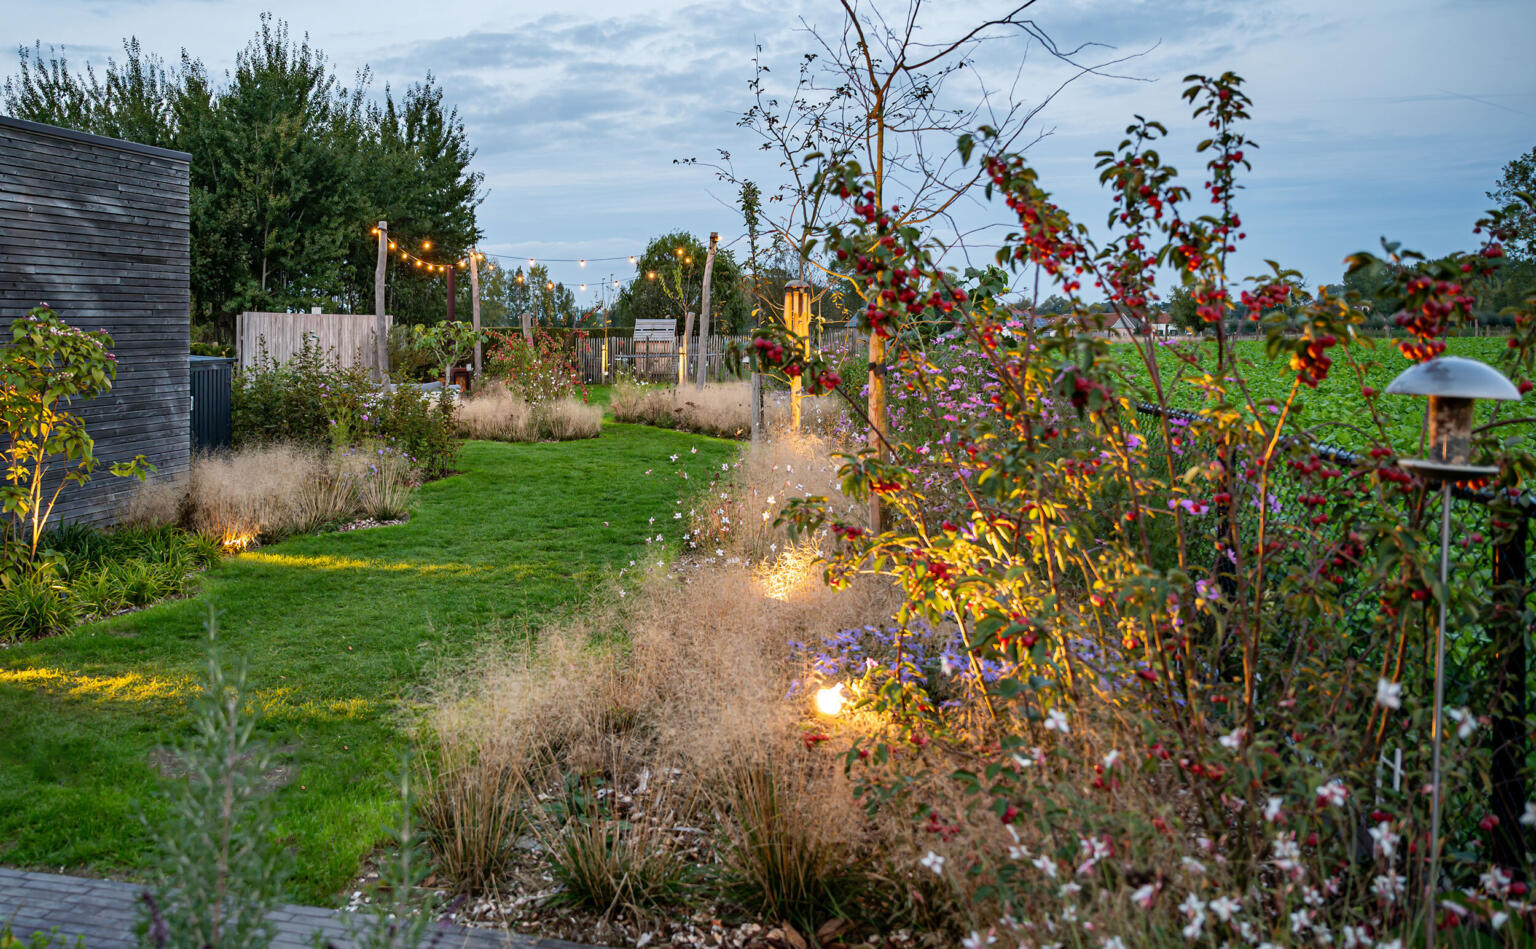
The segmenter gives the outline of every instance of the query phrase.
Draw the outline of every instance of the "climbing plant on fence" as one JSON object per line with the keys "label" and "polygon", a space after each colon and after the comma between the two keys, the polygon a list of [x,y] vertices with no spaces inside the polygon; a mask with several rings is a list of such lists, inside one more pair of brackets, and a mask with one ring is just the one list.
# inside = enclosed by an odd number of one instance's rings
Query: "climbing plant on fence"
{"label": "climbing plant on fence", "polygon": [[[872,571],[899,583],[906,601],[890,625],[824,643],[823,668],[845,670],[869,726],[848,748],[846,763],[868,808],[910,811],[930,851],[921,870],[978,899],[980,922],[1011,942],[1076,945],[1383,944],[1423,926],[1477,926],[1517,941],[1531,937],[1522,866],[1492,866],[1487,855],[1499,823],[1486,807],[1487,723],[1505,701],[1500,686],[1479,675],[1454,676],[1447,697],[1453,820],[1438,905],[1424,902],[1432,629],[1436,601],[1447,600],[1464,669],[1484,663],[1498,615],[1487,585],[1436,582],[1437,493],[1396,462],[1413,447],[1391,444],[1379,392],[1362,388],[1369,445],[1353,466],[1316,453],[1298,419],[1314,387],[1334,373],[1362,377],[1373,346],[1351,297],[1329,294],[1291,306],[1301,276],[1281,267],[1241,280],[1229,268],[1245,233],[1236,198],[1257,146],[1244,133],[1250,102],[1237,75],[1189,76],[1185,97],[1206,129],[1200,187],[1187,186],[1158,150],[1165,127],[1139,117],[1097,166],[1114,202],[1105,237],[1097,238],[1053,202],[1021,155],[992,150],[987,128],[958,142],[962,158],[983,163],[989,196],[1006,204],[1019,223],[991,269],[958,274],[937,265],[934,240],[882,206],[858,162],[828,158],[817,179],[850,213],[822,238],[865,289],[861,324],[892,341],[886,371],[906,395],[910,437],[893,427],[888,462],[868,452],[844,457],[844,489],[854,497],[880,496],[895,518],[878,534],[811,499],[785,514],[797,531],[829,527],[838,544],[824,565],[832,584]],[[1349,263],[1382,274],[1411,360],[1436,356],[1446,333],[1471,317],[1470,280],[1498,271],[1508,211],[1478,222],[1479,250],[1432,263],[1393,245]],[[1505,427],[1479,431],[1473,454],[1498,469],[1484,544],[1516,528],[1520,487],[1535,469],[1529,441]],[[1213,335],[1159,360],[1153,340],[1115,344],[1098,332],[1123,315],[1138,323],[1177,288],[1189,294]],[[1013,321],[997,302],[1010,268],[1040,266],[1072,304],[1045,327]],[[802,353],[789,333],[765,329],[753,343],[757,366],[802,377],[811,393],[843,388],[829,360]],[[1501,365],[1526,391],[1536,351],[1536,301],[1526,302]],[[1244,358],[1226,333],[1227,315],[1241,302],[1261,328],[1269,359]],[[950,359],[902,327],[942,313],[958,323]],[[1168,412],[1174,373],[1200,394],[1194,415]],[[1284,398],[1255,398],[1252,380],[1282,376]],[[1087,292],[1109,300],[1105,313],[1089,310]],[[1528,627],[1529,599],[1512,601]]]}

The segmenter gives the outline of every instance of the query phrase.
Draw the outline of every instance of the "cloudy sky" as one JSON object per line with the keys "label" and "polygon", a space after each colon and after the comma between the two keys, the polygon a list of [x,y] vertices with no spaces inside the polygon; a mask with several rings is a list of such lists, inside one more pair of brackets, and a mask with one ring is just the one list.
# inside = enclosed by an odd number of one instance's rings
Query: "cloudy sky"
{"label": "cloudy sky", "polygon": [[[1345,253],[1376,247],[1383,234],[1434,254],[1468,246],[1471,226],[1504,162],[1536,146],[1536,71],[1528,59],[1536,6],[1529,0],[1037,0],[1029,15],[1062,48],[1091,43],[1077,59],[1083,65],[1126,59],[1101,75],[1080,76],[1025,37],[1001,38],[983,48],[976,69],[949,87],[958,102],[980,83],[1031,108],[1051,97],[1032,122],[1030,157],[1062,205],[1089,222],[1102,222],[1105,204],[1093,171],[1095,149],[1114,145],[1133,113],[1162,118],[1174,134],[1164,153],[1199,185],[1194,132],[1179,94],[1184,74],[1231,69],[1246,77],[1256,108],[1250,134],[1259,144],[1242,209],[1249,238],[1239,262],[1253,270],[1269,257],[1302,271],[1313,284],[1337,280]],[[590,264],[552,263],[553,275],[596,296],[597,278],[628,268],[594,259],[638,253],[652,235],[679,228],[736,241],[743,229],[733,190],[702,168],[677,165],[675,159],[713,159],[722,148],[768,192],[782,173],[736,121],[748,106],[753,48],[760,45],[777,84],[792,81],[797,60],[815,41],[808,29],[835,35],[843,17],[836,0],[717,0],[711,3],[593,0],[533,4],[521,0],[455,5],[388,0],[260,3],[243,0],[8,0],[0,31],[5,71],[12,70],[17,45],[64,45],[73,61],[104,61],[128,34],[172,60],[184,49],[221,73],[269,9],[328,53],[343,78],[371,66],[377,91],[435,74],[464,119],[489,191],[480,212],[487,251],[518,259],[589,258]],[[922,38],[937,43],[1012,5],[988,0],[931,0],[924,9]],[[961,209],[959,225],[967,231],[1006,221],[1006,208],[974,205]],[[978,230],[971,239],[982,246],[1006,231]]]}

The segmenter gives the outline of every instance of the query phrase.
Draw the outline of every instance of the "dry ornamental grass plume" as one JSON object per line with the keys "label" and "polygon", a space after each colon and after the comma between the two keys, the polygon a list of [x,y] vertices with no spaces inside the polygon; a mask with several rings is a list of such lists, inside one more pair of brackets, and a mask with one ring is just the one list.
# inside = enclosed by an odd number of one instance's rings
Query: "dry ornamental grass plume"
{"label": "dry ornamental grass plume", "polygon": [[124,521],[139,526],[177,522],[230,548],[243,548],[263,538],[270,539],[318,529],[358,515],[386,521],[403,517],[420,476],[411,458],[391,446],[363,445],[332,452],[289,444],[275,443],[197,456],[186,479],[150,479],[138,487],[125,506]]}
{"label": "dry ornamental grass plume", "polygon": [[[750,383],[736,382],[707,385],[702,391],[689,386],[680,388],[622,379],[612,387],[610,398],[615,420],[641,423],[728,438],[747,438],[751,432]],[[805,396],[802,401],[802,427],[805,432],[828,435],[850,427],[848,414],[839,402],[832,398]],[[780,391],[764,394],[764,425],[769,432],[785,433],[789,426],[790,414],[789,393]]]}
{"label": "dry ornamental grass plume", "polygon": [[485,392],[461,401],[456,410],[455,423],[460,435],[469,438],[515,442],[558,441],[597,437],[600,433],[602,412],[599,406],[584,403],[571,396],[544,403],[531,403],[498,383],[487,388]]}
{"label": "dry ornamental grass plume", "polygon": [[[707,538],[714,556],[690,557],[646,571],[630,597],[611,589],[578,617],[519,640],[523,646],[477,660],[472,673],[445,681],[427,728],[439,765],[428,777],[428,812],[440,870],[464,890],[484,894],[516,873],[507,828],[529,826],[565,904],[600,917],[624,910],[644,916],[690,892],[707,892],[776,925],[787,921],[806,933],[855,911],[854,903],[883,887],[870,883],[890,840],[905,843],[905,831],[878,836],[861,812],[839,764],[806,735],[817,726],[804,689],[809,671],[789,646],[892,613],[899,596],[883,581],[863,577],[841,593],[824,586],[812,561],[815,540],[793,545],[771,522],[789,498],[813,492],[837,497],[835,471],[822,440],[807,437],[754,444],[708,495],[719,506],[678,525],[680,542]],[[704,880],[679,875],[679,863],[710,867]]]}

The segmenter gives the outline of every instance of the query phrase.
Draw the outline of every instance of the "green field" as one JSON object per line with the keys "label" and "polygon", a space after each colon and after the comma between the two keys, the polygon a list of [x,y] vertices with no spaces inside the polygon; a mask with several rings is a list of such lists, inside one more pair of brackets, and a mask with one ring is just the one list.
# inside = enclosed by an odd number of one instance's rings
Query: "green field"
{"label": "green field", "polygon": [[422,487],[407,525],[302,537],[230,558],[207,574],[199,596],[85,626],[72,634],[13,647],[0,654],[0,861],[12,865],[138,878],[147,870],[151,841],[140,814],[153,823],[159,813],[161,749],[189,733],[187,703],[204,650],[203,624],[210,605],[217,610],[226,657],[244,656],[263,716],[262,737],[278,751],[277,832],[292,856],[294,899],[332,902],[379,841],[382,822],[397,804],[389,784],[433,674],[454,665],[484,639],[524,635],[581,606],[644,548],[652,516],[673,508],[680,479],[658,475],[684,465],[699,476],[738,450],[731,442],[639,426],[606,424],[601,439],[539,444],[468,443],[458,462],[462,473]]}
{"label": "green field", "polygon": [[[1412,451],[1417,444],[1424,414],[1424,400],[1414,397],[1377,395],[1373,412],[1361,390],[1364,384],[1382,393],[1391,380],[1410,365],[1389,339],[1373,339],[1348,351],[1360,362],[1357,369],[1342,346],[1329,350],[1334,362],[1329,376],[1315,391],[1301,386],[1293,408],[1292,431],[1308,430],[1318,441],[1355,449],[1385,438],[1399,451]],[[1242,373],[1254,402],[1282,405],[1290,395],[1294,375],[1283,356],[1273,362],[1266,356],[1263,341],[1238,341],[1235,348],[1245,364]],[[1167,350],[1160,350],[1158,365],[1172,405],[1182,408],[1201,409],[1204,395],[1192,380],[1215,366],[1209,357],[1199,370],[1185,364]],[[1476,358],[1496,365],[1508,348],[1505,338],[1498,337],[1448,339],[1448,354]],[[1144,386],[1149,384],[1147,368],[1128,346],[1122,348],[1131,377]],[[1505,405],[1498,409],[1501,418],[1530,414],[1531,395],[1522,406]],[[1493,403],[1479,406],[1479,421],[1487,421],[1495,410]],[[1514,434],[1521,426],[1511,426],[1507,434]]]}

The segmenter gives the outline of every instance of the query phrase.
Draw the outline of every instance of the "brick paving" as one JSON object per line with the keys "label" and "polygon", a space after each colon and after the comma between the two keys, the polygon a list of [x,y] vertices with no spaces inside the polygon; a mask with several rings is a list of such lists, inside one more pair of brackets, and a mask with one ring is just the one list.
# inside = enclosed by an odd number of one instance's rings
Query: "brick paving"
{"label": "brick paving", "polygon": [[[84,938],[86,949],[129,949],[138,945],[134,931],[144,888],[137,884],[0,868],[0,921],[9,918],[13,934],[24,941],[34,932],[56,930],[72,944],[76,936]],[[316,932],[338,947],[350,947],[345,921],[346,911],[289,905],[268,914],[277,929],[273,949],[312,949]],[[440,933],[429,934],[426,945],[444,949],[583,949],[578,944],[489,930],[444,925]]]}

